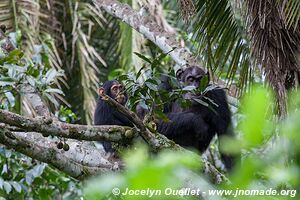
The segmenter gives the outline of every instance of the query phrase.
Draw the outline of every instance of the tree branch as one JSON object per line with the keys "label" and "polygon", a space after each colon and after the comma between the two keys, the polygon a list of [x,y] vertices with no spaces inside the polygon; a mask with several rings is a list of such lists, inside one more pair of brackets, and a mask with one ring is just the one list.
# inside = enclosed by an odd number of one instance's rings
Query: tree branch
{"label": "tree branch", "polygon": [[154,151],[156,151],[167,148],[171,148],[177,150],[184,150],[183,148],[163,135],[156,133],[157,134],[152,133],[145,127],[143,123],[135,113],[129,110],[117,102],[107,95],[103,94],[104,95],[101,95],[102,100],[106,101],[109,105],[126,116],[130,121],[134,123],[135,126],[139,129],[138,132],[143,139],[147,142]]}
{"label": "tree branch", "polygon": [[34,159],[50,164],[55,167],[64,172],[77,179],[81,179],[87,176],[95,174],[101,172],[105,172],[117,170],[121,168],[122,166],[121,162],[116,160],[116,162],[111,162],[105,159],[103,154],[101,154],[99,150],[94,148],[89,145],[80,144],[80,141],[68,140],[68,144],[73,151],[66,151],[58,149],[56,145],[60,140],[56,139],[45,138],[38,134],[30,132],[12,132],[2,127],[0,130],[0,139],[1,143],[8,147],[12,148],[19,152],[24,154]]}
{"label": "tree branch", "polygon": [[[174,150],[187,151],[185,152],[193,153],[183,148],[179,145],[165,137],[165,136],[158,133],[155,134],[150,132],[144,125],[143,123],[135,113],[129,110],[108,96],[109,95],[102,94],[101,97],[107,103],[115,109],[122,113],[123,114],[131,121],[136,125],[139,130],[139,133],[149,145],[152,149],[158,151],[164,149],[168,149],[172,148]],[[229,181],[226,176],[225,176],[221,173],[210,163],[206,160],[202,159],[203,165],[203,169],[204,173],[209,175],[215,183],[227,182]]]}
{"label": "tree branch", "polygon": [[24,83],[18,86],[21,95],[23,95],[28,101],[35,112],[36,115],[39,116],[43,116],[50,117],[51,115],[51,114],[48,108],[40,97],[35,88],[28,84]]}
{"label": "tree branch", "polygon": [[94,126],[84,125],[70,124],[57,121],[51,118],[47,118],[43,117],[35,118],[26,117],[4,110],[0,110],[0,122],[14,126],[20,128],[25,131],[34,131],[42,133],[45,136],[51,135],[52,136],[57,136],[74,139],[92,141],[110,141],[114,142],[125,143],[136,134],[136,130],[132,128],[128,127],[118,126]]}
{"label": "tree branch", "polygon": [[143,16],[138,12],[134,10],[128,5],[124,3],[120,3],[119,1],[115,0],[93,0],[96,7],[100,10],[101,8],[113,16],[121,20],[142,34],[148,39],[158,46],[164,53],[168,53],[179,66],[183,67],[188,64],[193,65],[191,64],[196,64],[196,59],[188,49],[184,47],[180,47],[180,43],[176,41],[176,37],[173,35],[163,30],[163,28],[159,26],[150,18],[146,16]]}

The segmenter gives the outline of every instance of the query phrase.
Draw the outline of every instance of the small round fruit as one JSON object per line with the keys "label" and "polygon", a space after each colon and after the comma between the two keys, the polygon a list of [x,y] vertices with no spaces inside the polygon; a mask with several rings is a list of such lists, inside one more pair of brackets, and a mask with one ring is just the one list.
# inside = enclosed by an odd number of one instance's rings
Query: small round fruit
{"label": "small round fruit", "polygon": [[61,142],[60,141],[57,145],[58,150],[59,149],[62,149],[64,146],[65,145]]}
{"label": "small round fruit", "polygon": [[63,146],[64,151],[68,151],[70,147],[69,146],[66,142]]}

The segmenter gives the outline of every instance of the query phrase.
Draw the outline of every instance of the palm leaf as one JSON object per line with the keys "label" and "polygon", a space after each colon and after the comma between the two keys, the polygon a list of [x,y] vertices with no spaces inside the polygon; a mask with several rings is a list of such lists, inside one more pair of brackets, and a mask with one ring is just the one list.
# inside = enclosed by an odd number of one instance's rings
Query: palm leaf
{"label": "palm leaf", "polygon": [[287,0],[289,1],[284,1],[284,5],[282,7],[284,11],[285,15],[286,25],[287,23],[288,28],[294,27],[294,31],[299,30],[300,26],[300,21],[299,23],[300,17],[300,1],[298,0]]}
{"label": "palm leaf", "polygon": [[[241,25],[243,23],[242,18],[236,18],[230,3],[228,0],[197,0],[195,5],[196,9],[196,14],[193,21],[193,27],[194,37],[197,42],[198,52],[210,70],[220,77],[227,79],[229,85],[236,82],[241,88],[243,92],[251,82],[246,77],[252,76],[249,74],[241,74],[244,73],[250,73],[250,70],[241,70],[241,68],[250,67],[249,65],[250,61],[248,43]],[[239,77],[239,79],[235,81],[235,77]],[[224,72],[228,75],[223,76]]]}
{"label": "palm leaf", "polygon": [[[294,1],[288,2],[285,6],[284,0],[268,0],[264,1],[260,0],[248,0],[247,2],[248,12],[249,32],[251,39],[251,51],[257,63],[261,64],[266,75],[266,79],[275,91],[279,110],[279,114],[284,116],[286,113],[286,106],[287,90],[296,85],[299,80],[297,80],[297,74],[299,74],[299,65],[297,56],[300,48],[300,30],[292,27],[287,24],[288,22],[299,24],[299,22],[291,21],[291,17],[285,18],[285,16],[292,16],[293,11],[297,13],[298,11],[292,8],[296,5]],[[283,11],[286,10],[286,7],[291,9],[285,15]]]}

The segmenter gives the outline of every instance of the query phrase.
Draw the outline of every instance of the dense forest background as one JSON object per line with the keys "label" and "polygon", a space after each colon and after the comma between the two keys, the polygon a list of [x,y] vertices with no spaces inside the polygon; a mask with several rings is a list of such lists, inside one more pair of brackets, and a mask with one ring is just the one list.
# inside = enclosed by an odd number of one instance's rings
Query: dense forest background
{"label": "dense forest background", "polygon": [[[298,91],[300,71],[299,57],[300,45],[300,0],[179,0],[175,1],[147,0],[62,0],[1,0],[0,5],[0,104],[0,199],[82,199],[115,199],[112,188],[157,189],[191,187],[207,191],[211,189],[236,189],[277,190],[280,194],[268,198],[288,199],[295,196],[300,187],[300,172],[299,117],[300,95]],[[216,138],[210,148],[202,157],[186,152],[164,151],[171,142],[162,138],[158,138],[164,145],[159,146],[151,140],[157,136],[148,134],[149,142],[139,141],[126,148],[119,144],[132,139],[133,135],[146,134],[130,129],[115,126],[112,137],[107,134],[110,130],[99,128],[91,128],[97,97],[97,89],[107,80],[118,79],[128,83],[129,101],[127,107],[134,112],[138,103],[149,108],[158,102],[157,87],[160,75],[164,72],[174,77],[174,71],[186,63],[196,63],[209,71],[212,82],[226,89],[233,116],[234,129],[238,139],[232,140],[225,138],[228,153],[241,155],[241,161],[232,172],[228,173],[220,161]],[[91,141],[106,140],[115,142],[122,159],[110,160]],[[148,150],[155,148],[161,151],[155,158]],[[203,199],[219,199],[222,195],[202,196]],[[175,195],[167,198],[178,199],[197,197]],[[140,196],[123,196],[124,199],[140,199]],[[157,110],[152,114],[162,117],[161,111]],[[57,149],[57,143],[63,143],[63,149]],[[224,195],[230,199],[233,195]],[[241,195],[239,199],[248,197]]]}

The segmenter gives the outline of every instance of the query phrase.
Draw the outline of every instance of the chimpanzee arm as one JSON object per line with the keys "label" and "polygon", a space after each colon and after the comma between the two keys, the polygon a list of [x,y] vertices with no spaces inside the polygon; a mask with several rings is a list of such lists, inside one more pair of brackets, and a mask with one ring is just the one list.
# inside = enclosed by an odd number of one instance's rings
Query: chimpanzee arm
{"label": "chimpanzee arm", "polygon": [[144,108],[140,105],[137,105],[136,109],[136,113],[139,118],[143,120],[147,113],[148,115],[149,111],[149,110]]}
{"label": "chimpanzee arm", "polygon": [[[208,92],[205,96],[207,97],[215,103],[213,104],[208,102],[212,107],[214,111],[210,110],[209,113],[210,117],[210,126],[214,127],[215,130],[218,135],[229,134],[230,130],[231,122],[231,113],[227,102],[226,95],[225,91],[219,87]],[[219,106],[215,106],[215,104],[217,105]]]}
{"label": "chimpanzee arm", "polygon": [[[214,108],[217,113],[213,115],[211,122],[213,124],[210,126],[214,126],[216,131],[219,136],[225,135],[229,137],[234,137],[234,131],[232,125],[231,118],[231,114],[226,98],[226,94],[224,90],[220,89],[215,89],[207,93],[207,96],[212,99],[215,103],[219,105],[218,107],[214,107]],[[237,156],[234,156],[221,151],[221,156],[226,168],[229,170],[231,170],[235,163],[238,158]],[[220,143],[221,147],[224,144]]]}

